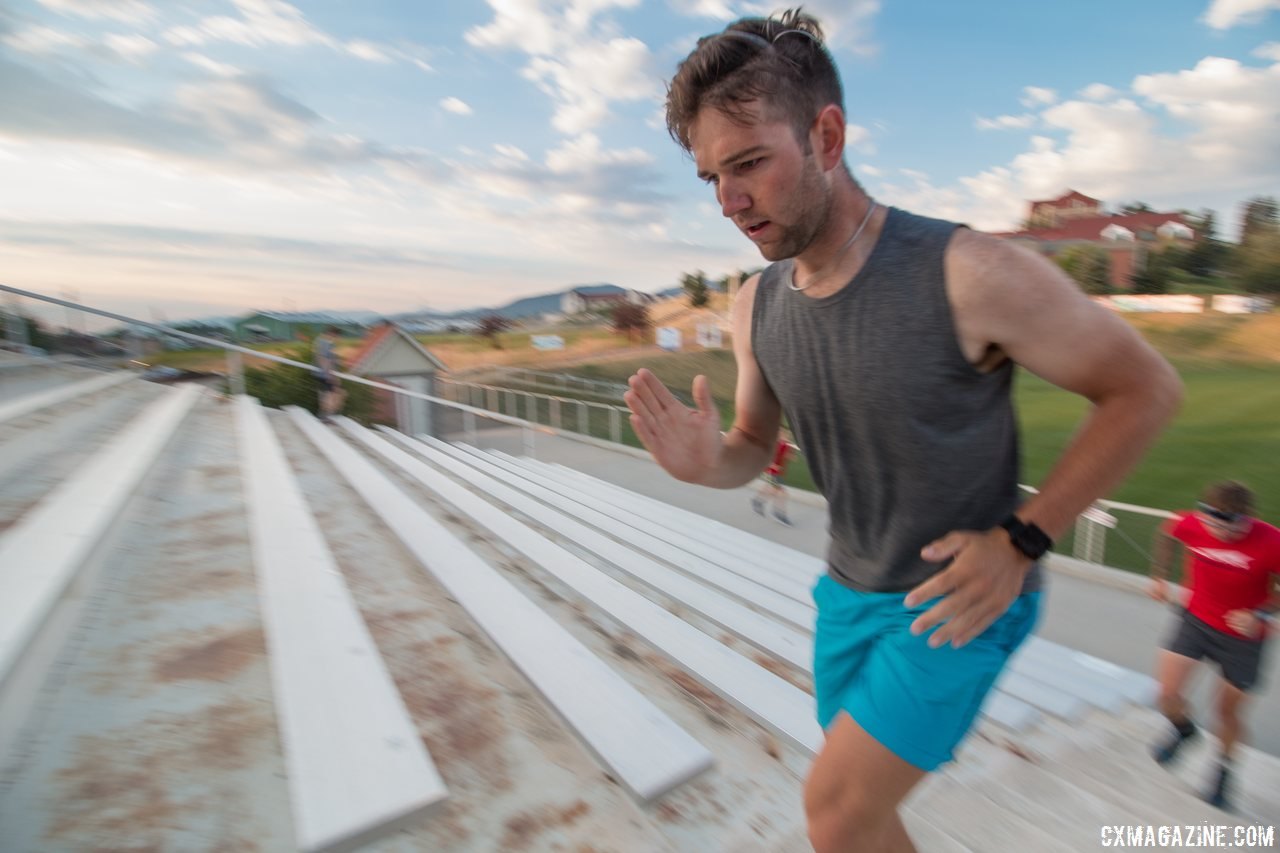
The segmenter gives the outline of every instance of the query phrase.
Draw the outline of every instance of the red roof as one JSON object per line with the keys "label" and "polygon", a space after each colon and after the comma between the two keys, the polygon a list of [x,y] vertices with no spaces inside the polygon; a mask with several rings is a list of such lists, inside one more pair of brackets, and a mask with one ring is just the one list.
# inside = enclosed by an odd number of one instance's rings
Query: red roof
{"label": "red roof", "polygon": [[1142,212],[1126,215],[1090,217],[1068,220],[1053,228],[1036,228],[1014,232],[1007,232],[1000,235],[1006,237],[1024,237],[1047,241],[1070,240],[1103,240],[1101,233],[1108,225],[1118,225],[1136,233],[1153,232],[1167,222],[1172,221],[1189,227],[1181,213]]}
{"label": "red roof", "polygon": [[355,370],[357,365],[378,348],[387,337],[394,333],[395,327],[393,323],[385,321],[371,333],[366,336],[357,354],[349,360],[350,370]]}
{"label": "red roof", "polygon": [[1074,199],[1078,199],[1087,201],[1097,205],[1101,204],[1099,200],[1088,196],[1074,190],[1068,190],[1062,196],[1053,199],[1035,200],[1030,202],[1031,206],[1046,204],[1054,205]]}

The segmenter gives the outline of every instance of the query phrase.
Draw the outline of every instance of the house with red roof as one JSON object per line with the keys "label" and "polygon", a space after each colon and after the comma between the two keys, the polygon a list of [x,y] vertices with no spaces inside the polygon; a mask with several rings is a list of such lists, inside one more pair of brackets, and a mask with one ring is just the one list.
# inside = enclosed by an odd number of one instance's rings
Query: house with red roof
{"label": "house with red roof", "polygon": [[1105,250],[1110,258],[1111,285],[1118,290],[1132,290],[1132,277],[1143,270],[1150,252],[1174,244],[1188,245],[1195,242],[1199,236],[1181,213],[1148,211],[1126,214],[1107,214],[1100,201],[1073,190],[1069,190],[1057,199],[1030,201],[1026,229],[996,235],[1017,241],[1051,257],[1072,245],[1085,244],[1095,245]]}

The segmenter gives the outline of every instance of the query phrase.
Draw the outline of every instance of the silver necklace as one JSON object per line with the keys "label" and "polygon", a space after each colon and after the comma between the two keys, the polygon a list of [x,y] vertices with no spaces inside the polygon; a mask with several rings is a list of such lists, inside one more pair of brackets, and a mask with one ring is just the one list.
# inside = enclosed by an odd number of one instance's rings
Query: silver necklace
{"label": "silver necklace", "polygon": [[840,248],[830,261],[820,269],[810,274],[803,285],[797,285],[795,278],[795,261],[791,269],[791,275],[788,284],[789,289],[796,292],[805,290],[834,264],[839,262],[861,234],[867,225],[879,204],[873,201],[864,219],[852,235]]}

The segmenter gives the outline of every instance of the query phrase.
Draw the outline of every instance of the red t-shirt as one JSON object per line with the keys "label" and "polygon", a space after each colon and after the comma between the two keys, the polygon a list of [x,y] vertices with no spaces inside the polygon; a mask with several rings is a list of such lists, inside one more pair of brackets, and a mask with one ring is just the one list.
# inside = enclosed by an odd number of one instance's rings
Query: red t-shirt
{"label": "red t-shirt", "polygon": [[767,475],[780,476],[785,472],[787,461],[791,450],[791,446],[786,440],[780,440],[775,450],[775,454],[770,465],[766,470]]}
{"label": "red t-shirt", "polygon": [[1280,529],[1255,519],[1242,539],[1232,542],[1223,541],[1212,534],[1194,513],[1189,512],[1165,523],[1165,531],[1186,545],[1187,557],[1183,584],[1192,591],[1187,607],[1190,613],[1216,629],[1235,636],[1242,636],[1226,625],[1225,614],[1233,610],[1259,608],[1269,601],[1273,574],[1280,573]]}

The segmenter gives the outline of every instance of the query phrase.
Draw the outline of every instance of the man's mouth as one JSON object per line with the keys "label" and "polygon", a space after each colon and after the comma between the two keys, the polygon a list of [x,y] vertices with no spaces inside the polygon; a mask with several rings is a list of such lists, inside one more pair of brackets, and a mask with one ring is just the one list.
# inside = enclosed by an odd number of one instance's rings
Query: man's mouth
{"label": "man's mouth", "polygon": [[747,236],[753,238],[760,234],[770,223],[768,219],[746,227],[744,230]]}

